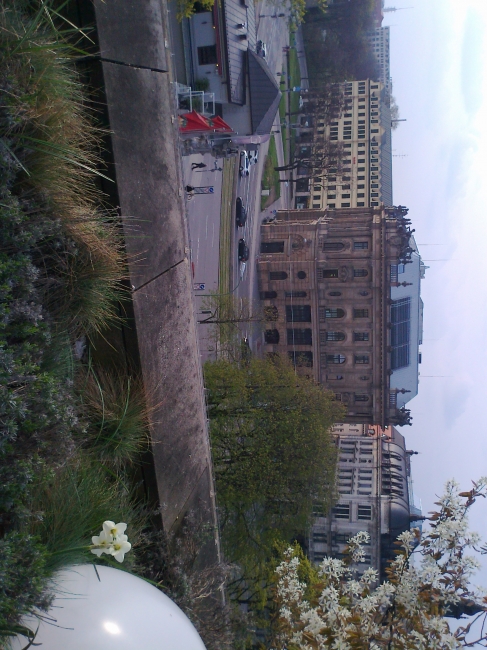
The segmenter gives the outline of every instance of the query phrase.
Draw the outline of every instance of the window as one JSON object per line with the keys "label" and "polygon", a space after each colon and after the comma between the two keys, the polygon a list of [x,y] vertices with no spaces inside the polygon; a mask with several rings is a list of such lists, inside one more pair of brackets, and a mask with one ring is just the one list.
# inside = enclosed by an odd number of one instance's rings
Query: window
{"label": "window", "polygon": [[363,375],[358,378],[363,381],[367,381],[369,380],[369,376],[365,375]]}
{"label": "window", "polygon": [[335,354],[333,355],[326,355],[326,360],[328,364],[342,364],[345,362],[346,358],[344,355],[340,354]]}
{"label": "window", "polygon": [[334,518],[339,519],[350,519],[350,505],[348,504],[338,504],[333,508],[333,512]]}
{"label": "window", "polygon": [[341,207],[344,208],[348,208],[350,207],[350,203],[341,203]]}
{"label": "window", "polygon": [[278,344],[280,339],[279,331],[275,329],[270,329],[272,330],[266,330],[264,334],[265,342],[267,344]]}
{"label": "window", "polygon": [[332,291],[328,292],[329,297],[330,296],[337,297],[341,296],[341,292],[337,291]]}
{"label": "window", "polygon": [[366,241],[355,241],[353,246],[354,248],[354,250],[364,250],[368,249],[368,242]]}
{"label": "window", "polygon": [[285,280],[288,278],[288,274],[286,272],[280,271],[273,271],[269,272],[269,279],[270,281],[281,280]]}
{"label": "window", "polygon": [[369,400],[369,396],[366,394],[355,394],[354,400],[356,401],[354,402],[368,402]]}
{"label": "window", "polygon": [[354,319],[363,318],[368,318],[369,314],[369,310],[367,309],[354,309],[353,311],[353,315]]}
{"label": "window", "polygon": [[311,322],[311,309],[310,305],[286,305],[286,318],[287,322]]}
{"label": "window", "polygon": [[285,293],[285,297],[288,298],[306,298],[307,296],[307,292],[303,291],[286,291]]}
{"label": "window", "polygon": [[391,354],[391,369],[396,369],[408,366],[410,362],[409,344],[410,338],[410,305],[411,299],[409,297],[393,301],[391,308],[391,345],[392,349]]}
{"label": "window", "polygon": [[369,332],[354,332],[353,335],[353,340],[356,341],[369,341]]}
{"label": "window", "polygon": [[217,59],[217,54],[216,45],[211,45],[207,46],[197,47],[198,57],[198,61],[199,65],[207,65],[216,64],[218,60]]}
{"label": "window", "polygon": [[355,355],[354,360],[356,365],[357,364],[369,364],[369,355]]}
{"label": "window", "polygon": [[324,279],[333,278],[338,278],[338,269],[322,269],[321,271],[323,280]]}
{"label": "window", "polygon": [[273,291],[264,291],[260,292],[260,299],[263,300],[271,300],[277,298],[277,292]]}
{"label": "window", "polygon": [[327,318],[342,318],[346,315],[345,314],[344,310],[339,308],[319,308],[324,310],[324,317]]}
{"label": "window", "polygon": [[325,252],[330,251],[328,252],[335,251],[340,251],[344,249],[344,244],[340,242],[328,242],[328,241],[323,243],[323,251]]}
{"label": "window", "polygon": [[354,269],[353,273],[354,277],[355,278],[368,276],[368,270],[366,269]]}
{"label": "window", "polygon": [[345,335],[344,332],[338,331],[326,331],[325,334],[325,340],[328,341],[341,341],[345,339]]}
{"label": "window", "polygon": [[292,364],[296,367],[313,367],[313,353],[310,351],[291,351],[287,354]]}
{"label": "window", "polygon": [[312,329],[287,329],[287,345],[312,345]]}
{"label": "window", "polygon": [[298,279],[302,280],[306,278],[307,276],[306,272],[304,271],[298,271],[297,274],[296,273]]}
{"label": "window", "polygon": [[262,242],[260,252],[264,254],[265,253],[284,253],[284,241],[271,241],[269,242]]}
{"label": "window", "polygon": [[348,193],[346,194],[342,194],[342,198],[350,198],[350,194]]}
{"label": "window", "polygon": [[[357,193],[357,198],[364,198],[365,196],[365,194],[363,193]],[[362,204],[363,206],[363,203]]]}
{"label": "window", "polygon": [[360,505],[359,503],[357,513],[357,519],[360,520],[371,520],[372,516],[372,507],[369,505]]}

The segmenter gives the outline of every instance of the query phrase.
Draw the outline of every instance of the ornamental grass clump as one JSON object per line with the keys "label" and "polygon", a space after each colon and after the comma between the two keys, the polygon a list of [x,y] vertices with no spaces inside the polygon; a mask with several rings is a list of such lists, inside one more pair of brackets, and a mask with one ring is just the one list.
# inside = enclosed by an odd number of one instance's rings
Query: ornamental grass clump
{"label": "ornamental grass clump", "polygon": [[73,56],[81,53],[63,39],[64,33],[54,27],[60,21],[50,2],[14,2],[0,8],[0,88],[2,95],[0,106],[1,160],[3,173],[0,178],[0,190],[3,211],[14,199],[28,228],[45,230],[50,225],[56,232],[50,237],[36,236],[35,246],[22,248],[38,269],[37,286],[42,290],[43,300],[57,325],[75,335],[103,330],[118,315],[117,304],[126,294],[122,280],[127,275],[120,230],[115,216],[103,207],[103,198],[94,181],[100,161],[98,149],[101,133],[94,125],[93,117],[87,107],[81,84],[73,64]]}
{"label": "ornamental grass clump", "polygon": [[79,393],[87,423],[85,448],[92,457],[100,459],[104,464],[115,469],[134,463],[149,446],[149,418],[151,410],[147,405],[144,387],[141,378],[132,377],[121,371],[108,372],[100,369],[90,368],[88,372],[81,375],[79,381]]}

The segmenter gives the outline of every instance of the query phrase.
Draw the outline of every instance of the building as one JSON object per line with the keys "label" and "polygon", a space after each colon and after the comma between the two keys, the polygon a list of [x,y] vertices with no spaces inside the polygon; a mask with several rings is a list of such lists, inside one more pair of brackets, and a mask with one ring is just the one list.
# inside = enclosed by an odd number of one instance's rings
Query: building
{"label": "building", "polygon": [[[382,83],[369,80],[344,83],[343,87],[345,98],[344,109],[341,115],[327,125],[324,120],[317,117],[307,135],[306,129],[300,129],[300,137],[306,139],[324,137],[341,145],[341,159],[310,179],[305,172],[300,177],[298,172],[296,183],[295,202],[296,209],[305,209],[310,207],[314,209],[360,207],[377,207],[382,203],[388,206],[393,206],[392,173],[391,119],[388,94]],[[298,154],[305,151],[310,145],[305,142],[297,144]]]}
{"label": "building", "polygon": [[182,42],[184,68],[178,71],[180,79],[193,88],[205,88],[216,114],[221,116],[239,136],[254,136],[253,144],[259,143],[261,138],[269,135],[278,109],[281,93],[275,77],[262,54],[257,52],[255,6],[246,0],[216,0],[212,10],[197,12],[189,19],[185,18],[177,29]]}
{"label": "building", "polygon": [[368,531],[371,541],[365,548],[365,558],[358,572],[370,567],[378,571],[381,579],[385,579],[385,571],[388,561],[393,559],[397,536],[412,526],[417,527],[421,519],[421,512],[415,504],[411,489],[412,485],[410,458],[415,452],[407,450],[404,437],[393,427],[382,428],[378,426],[337,424],[333,431],[339,451],[337,482],[338,501],[329,513],[324,513],[315,508],[315,518],[310,532],[308,553],[312,561],[318,563],[326,556],[343,557],[348,540],[359,531]]}
{"label": "building", "polygon": [[420,297],[420,283],[425,271],[406,217],[407,208],[348,208],[329,210],[299,210],[279,211],[275,222],[261,225],[261,247],[257,267],[261,301],[276,318],[264,333],[266,352],[287,355],[301,372],[309,375],[332,391],[347,407],[346,422],[378,424],[384,427],[391,424],[403,425],[411,421],[405,404],[417,394],[418,380],[419,346],[422,340],[422,303]]}
{"label": "building", "polygon": [[392,86],[390,72],[390,30],[389,25],[385,27],[377,27],[369,33],[368,38],[369,43],[378,63],[380,75],[379,79],[383,85],[388,94],[391,95],[392,91]]}

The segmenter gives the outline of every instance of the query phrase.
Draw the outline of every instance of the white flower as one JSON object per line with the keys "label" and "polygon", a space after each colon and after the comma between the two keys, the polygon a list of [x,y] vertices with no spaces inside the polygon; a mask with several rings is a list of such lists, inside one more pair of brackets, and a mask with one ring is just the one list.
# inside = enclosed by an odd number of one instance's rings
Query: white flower
{"label": "white flower", "polygon": [[110,553],[110,548],[112,541],[111,535],[107,535],[104,531],[101,531],[99,536],[92,536],[92,544],[96,547],[90,549],[92,553],[100,557],[102,553]]}
{"label": "white flower", "polygon": [[129,552],[131,548],[131,544],[127,540],[127,535],[121,535],[115,538],[109,552],[119,563],[123,562],[125,554]]}
{"label": "white flower", "polygon": [[116,524],[112,521],[107,520],[103,524],[103,531],[108,535],[112,535],[113,538],[124,534],[128,524],[121,522]]}

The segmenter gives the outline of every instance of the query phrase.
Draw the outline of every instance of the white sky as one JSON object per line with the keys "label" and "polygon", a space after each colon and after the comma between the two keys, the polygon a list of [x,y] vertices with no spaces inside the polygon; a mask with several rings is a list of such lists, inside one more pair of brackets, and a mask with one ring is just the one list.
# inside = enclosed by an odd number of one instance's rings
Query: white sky
{"label": "white sky", "polygon": [[[386,6],[404,7],[415,4],[414,8],[385,14],[383,25],[391,25],[391,72],[394,93],[400,109],[400,117],[408,119],[393,134],[394,156],[393,160],[394,180],[394,203],[409,206],[419,250],[429,269],[422,284],[422,295],[424,302],[424,338],[419,393],[409,404],[413,417],[413,427],[400,427],[409,447],[421,453],[413,458],[413,476],[416,496],[421,498],[424,513],[432,509],[435,498],[448,478],[455,477],[464,489],[470,488],[470,480],[487,474],[487,431],[483,420],[487,412],[487,288],[486,284],[487,228],[487,0],[386,0]],[[473,506],[471,525],[487,539],[487,500]],[[481,576],[487,587],[487,570]]]}

